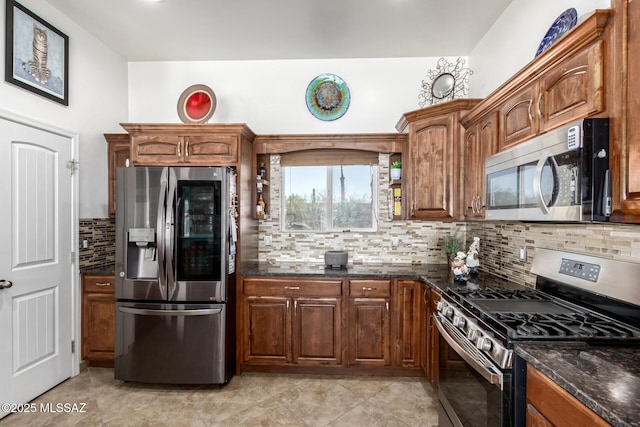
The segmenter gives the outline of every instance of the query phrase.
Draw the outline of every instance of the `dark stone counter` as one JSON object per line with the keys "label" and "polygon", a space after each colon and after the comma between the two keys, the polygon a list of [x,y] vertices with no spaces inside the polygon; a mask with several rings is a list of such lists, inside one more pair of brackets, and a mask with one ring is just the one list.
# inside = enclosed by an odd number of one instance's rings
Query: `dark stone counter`
{"label": "dark stone counter", "polygon": [[592,346],[582,343],[547,343],[516,343],[516,354],[523,358],[534,367],[542,372],[592,410],[614,426],[640,426],[640,347]]}
{"label": "dark stone counter", "polygon": [[115,273],[115,268],[114,266],[108,267],[110,266],[103,266],[99,267],[95,267],[81,268],[80,270],[80,274],[103,275],[114,275]]}
{"label": "dark stone counter", "polygon": [[366,264],[350,265],[345,269],[332,269],[320,264],[286,263],[271,264],[265,263],[259,263],[248,266],[244,266],[241,271],[241,276],[266,277],[325,277],[350,278],[364,278],[413,279],[422,280],[441,293],[452,287],[471,286],[481,288],[510,287],[521,287],[511,283],[504,279],[481,272],[476,276],[471,276],[468,282],[454,282],[452,272],[449,266],[445,264],[424,264],[420,265],[404,264]]}

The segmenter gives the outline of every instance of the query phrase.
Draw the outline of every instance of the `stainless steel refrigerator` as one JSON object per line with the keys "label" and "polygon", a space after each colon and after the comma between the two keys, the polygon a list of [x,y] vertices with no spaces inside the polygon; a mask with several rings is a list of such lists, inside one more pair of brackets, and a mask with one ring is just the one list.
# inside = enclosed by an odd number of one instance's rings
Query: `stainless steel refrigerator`
{"label": "stainless steel refrigerator", "polygon": [[235,281],[235,171],[220,167],[132,167],[116,169],[116,334],[114,370],[116,379],[152,383],[187,384],[226,384],[235,371],[235,314],[232,288]]}

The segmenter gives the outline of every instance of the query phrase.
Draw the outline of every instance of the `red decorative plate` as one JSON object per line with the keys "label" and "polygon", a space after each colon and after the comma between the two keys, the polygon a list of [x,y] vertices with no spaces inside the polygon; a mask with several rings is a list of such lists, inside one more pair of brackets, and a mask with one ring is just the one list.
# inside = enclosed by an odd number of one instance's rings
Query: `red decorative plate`
{"label": "red decorative plate", "polygon": [[204,123],[208,121],[215,111],[216,105],[216,96],[212,89],[205,85],[197,84],[189,87],[183,91],[179,98],[177,105],[178,116],[185,123]]}

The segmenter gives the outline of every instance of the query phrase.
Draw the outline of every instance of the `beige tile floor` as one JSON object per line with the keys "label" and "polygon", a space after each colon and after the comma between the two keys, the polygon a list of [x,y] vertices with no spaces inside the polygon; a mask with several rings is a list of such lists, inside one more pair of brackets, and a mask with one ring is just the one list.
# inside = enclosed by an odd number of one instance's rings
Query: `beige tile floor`
{"label": "beige tile floor", "polygon": [[[435,403],[437,399],[427,381],[421,378],[343,377],[249,373],[234,377],[227,386],[167,386],[126,383],[113,379],[113,369],[101,368],[89,368],[32,401],[38,409],[35,413],[11,414],[0,421],[1,427],[24,426],[209,426],[368,426],[436,426],[438,419]],[[56,413],[39,411],[46,403],[63,404],[80,409],[81,404],[86,404],[82,413]]]}

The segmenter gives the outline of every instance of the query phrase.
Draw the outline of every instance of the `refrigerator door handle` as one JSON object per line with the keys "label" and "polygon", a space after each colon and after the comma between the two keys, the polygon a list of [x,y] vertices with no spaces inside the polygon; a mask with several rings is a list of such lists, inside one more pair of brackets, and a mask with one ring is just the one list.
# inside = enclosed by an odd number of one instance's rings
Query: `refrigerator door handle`
{"label": "refrigerator door handle", "polygon": [[179,206],[173,206],[176,202],[175,197],[177,182],[175,171],[173,169],[169,169],[169,178],[168,195],[166,209],[166,224],[165,249],[167,276],[167,288],[168,290],[167,299],[171,301],[177,287],[175,273],[175,269],[173,264],[175,235],[175,218],[176,212]]}
{"label": "refrigerator door handle", "polygon": [[165,229],[166,211],[165,206],[167,199],[167,182],[168,168],[163,168],[160,181],[161,187],[159,193],[157,224],[157,236],[156,236],[158,248],[157,247],[158,261],[158,278],[161,296],[166,300],[166,288],[165,259]]}
{"label": "refrigerator door handle", "polygon": [[186,317],[195,316],[216,315],[222,312],[222,308],[210,309],[204,309],[182,310],[170,310],[148,309],[141,309],[126,307],[118,307],[119,311],[125,313],[141,315],[160,316],[182,316]]}

